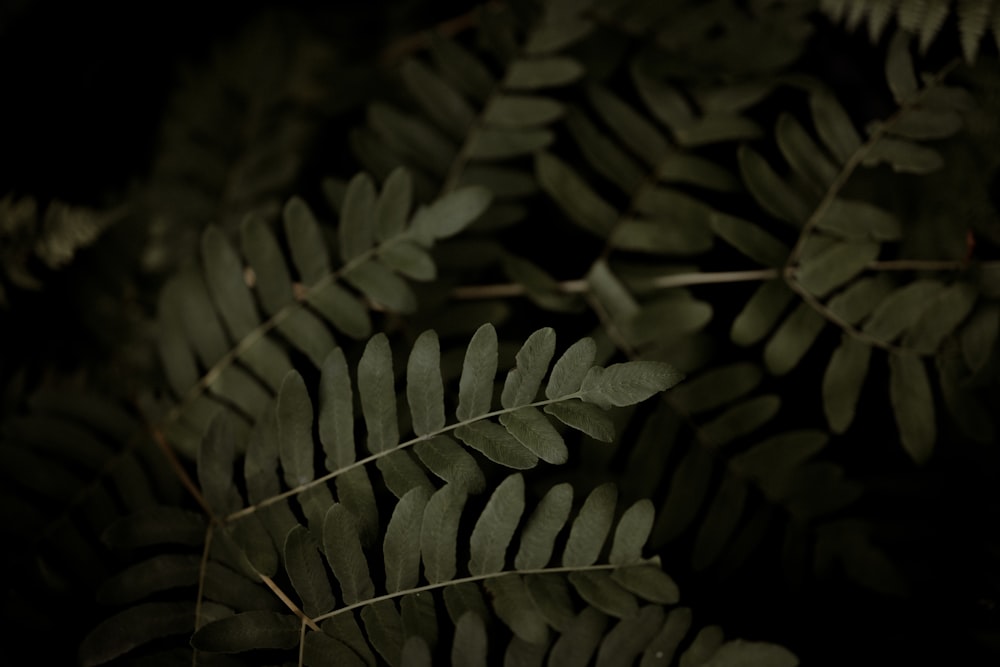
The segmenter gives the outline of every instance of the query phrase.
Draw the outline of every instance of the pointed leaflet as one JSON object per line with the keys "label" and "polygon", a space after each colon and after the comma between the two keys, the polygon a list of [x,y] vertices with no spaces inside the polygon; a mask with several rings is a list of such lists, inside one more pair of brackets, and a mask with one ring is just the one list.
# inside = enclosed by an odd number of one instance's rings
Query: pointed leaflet
{"label": "pointed leaflet", "polygon": [[548,152],[538,152],[535,157],[535,172],[541,186],[555,201],[571,220],[587,231],[601,238],[605,238],[612,230],[618,218],[618,213],[614,207],[592,190],[583,178],[566,164]]}
{"label": "pointed leaflet", "polygon": [[416,444],[414,450],[421,462],[435,475],[446,482],[462,487],[470,494],[480,494],[485,487],[486,481],[482,471],[475,459],[453,439],[444,434]]}
{"label": "pointed leaflet", "polygon": [[584,570],[569,573],[569,580],[576,590],[585,601],[605,613],[618,618],[627,618],[638,612],[638,603],[635,596],[615,582],[608,571],[596,571]]}
{"label": "pointed leaflet", "polygon": [[494,612],[517,636],[531,643],[542,643],[548,640],[548,627],[543,616],[537,610],[528,594],[524,579],[517,575],[485,579],[484,586],[491,596]]}
{"label": "pointed leaflet", "polygon": [[890,380],[890,396],[903,447],[916,463],[923,464],[930,458],[936,437],[934,402],[933,396],[923,360],[914,354],[893,353],[889,356]]}
{"label": "pointed leaflet", "polygon": [[801,262],[795,277],[800,284],[817,297],[823,297],[861,273],[869,263],[877,258],[881,247],[878,243],[862,241],[863,242],[841,242],[835,243],[817,255]]}
{"label": "pointed leaflet", "polygon": [[327,613],[335,607],[336,601],[317,545],[306,528],[297,524],[287,534],[284,544],[284,565],[293,586],[302,601],[304,614],[312,617]]}
{"label": "pointed leaflet", "polygon": [[399,441],[392,356],[387,337],[382,332],[371,338],[366,346],[358,365],[358,386],[362,409],[368,433],[367,445],[369,452],[376,453],[387,451],[397,446]]}
{"label": "pointed leaflet", "polygon": [[552,328],[547,327],[538,330],[530,335],[516,355],[516,366],[507,375],[501,396],[501,405],[505,408],[514,408],[529,404],[535,399],[555,350],[556,334]]}
{"label": "pointed leaflet", "polygon": [[277,416],[280,439],[280,457],[286,483],[289,487],[294,488],[313,480],[315,475],[312,432],[313,424],[313,411],[304,380],[296,371],[290,371],[285,378],[278,397]]}
{"label": "pointed leaflet", "polygon": [[794,369],[815,341],[825,325],[827,321],[809,305],[802,302],[786,319],[770,339],[764,350],[765,365],[773,375],[782,375]]}
{"label": "pointed leaflet", "polygon": [[383,545],[386,576],[385,580],[387,592],[392,593],[417,587],[419,579],[421,525],[425,507],[430,497],[430,493],[426,489],[417,487],[406,493],[398,502],[386,529]]}
{"label": "pointed leaflet", "polygon": [[625,511],[620,519],[616,528],[609,557],[609,562],[614,565],[627,565],[642,559],[642,548],[648,539],[654,520],[654,508],[652,502],[644,499],[635,503]]}
{"label": "pointed leaflet", "polygon": [[856,409],[863,385],[868,372],[871,350],[869,345],[844,333],[838,348],[834,352],[824,374],[822,385],[823,408],[832,432],[842,434],[849,428],[854,419]]}
{"label": "pointed leaflet", "polygon": [[339,583],[345,604],[353,604],[374,597],[374,588],[368,570],[367,560],[362,549],[356,526],[356,518],[343,504],[335,503],[327,510],[323,523],[323,550]]}
{"label": "pointed leaflet", "polygon": [[604,638],[597,653],[596,667],[627,667],[633,665],[635,660],[659,631],[663,624],[665,613],[660,606],[650,605],[640,609],[638,615],[621,620]]}
{"label": "pointed leaflet", "polygon": [[622,587],[646,600],[661,604],[676,604],[679,599],[679,590],[672,578],[665,573],[657,565],[634,565],[615,569],[612,573],[612,579]]}
{"label": "pointed leaflet", "polygon": [[520,521],[525,506],[523,477],[518,473],[507,477],[501,482],[491,496],[473,529],[470,539],[470,556],[468,568],[472,575],[491,574],[503,570],[508,546]]}
{"label": "pointed leaflet", "polygon": [[563,553],[562,564],[566,567],[582,567],[593,565],[597,560],[612,524],[617,497],[617,489],[613,483],[605,483],[591,491],[573,522]]}
{"label": "pointed leaflet", "polygon": [[783,280],[773,280],[764,283],[757,289],[734,320],[730,332],[730,338],[736,345],[747,346],[755,344],[765,337],[774,327],[785,310],[794,298],[794,294]]}
{"label": "pointed leaflet", "polygon": [[614,422],[606,413],[597,406],[584,403],[577,399],[573,399],[568,401],[546,405],[543,411],[555,417],[564,424],[578,430],[599,441],[609,443],[613,441],[616,433]]}
{"label": "pointed leaflet", "polygon": [[581,77],[585,69],[577,62],[569,58],[556,56],[519,60],[510,63],[507,68],[507,74],[504,81],[505,87],[515,90],[531,90],[563,85],[570,83]]}
{"label": "pointed leaflet", "polygon": [[318,432],[326,457],[326,469],[333,471],[351,464],[356,460],[354,437],[354,414],[352,390],[346,361],[342,348],[335,348],[327,357],[322,366],[319,393],[319,409]]}
{"label": "pointed leaflet", "polygon": [[783,265],[791,249],[786,245],[764,230],[760,226],[730,215],[717,212],[710,217],[710,224],[712,231],[730,245],[747,257],[765,266],[778,267]]}
{"label": "pointed leaflet", "polygon": [[309,207],[301,198],[293,196],[286,204],[283,210],[284,227],[293,261],[301,281],[307,285],[311,285],[330,274],[329,258],[325,242],[316,219]]}
{"label": "pointed leaflet", "polygon": [[511,412],[500,415],[499,421],[523,446],[539,458],[548,463],[557,465],[565,463],[568,459],[568,450],[562,437],[549,420],[539,411],[533,407],[524,407]]}
{"label": "pointed leaflet", "polygon": [[703,667],[744,667],[748,666],[771,667],[796,667],[799,663],[797,657],[785,648],[778,645],[761,642],[752,642],[738,639],[727,642],[718,648],[706,662],[702,663]]}
{"label": "pointed leaflet", "polygon": [[490,460],[510,468],[523,470],[534,467],[538,461],[538,456],[524,446],[502,426],[489,421],[476,421],[460,427],[455,430],[455,436],[474,449],[480,452]]}
{"label": "pointed leaflet", "polygon": [[191,645],[198,650],[214,653],[233,653],[257,649],[290,649],[298,646],[300,635],[300,621],[292,614],[267,611],[249,611],[230,616],[208,623],[195,632],[191,639]]}
{"label": "pointed leaflet", "polygon": [[498,349],[496,332],[492,325],[487,323],[481,326],[472,337],[466,352],[459,385],[459,399],[456,415],[459,420],[467,421],[489,412],[493,393],[493,383],[498,361]]}
{"label": "pointed leaflet", "polygon": [[675,385],[683,379],[683,375],[671,366],[665,363],[652,361],[630,361],[609,366],[605,368],[594,367],[589,370],[583,381],[580,393],[581,400],[604,407],[633,405]]}
{"label": "pointed leaflet", "polygon": [[488,654],[488,638],[487,631],[481,616],[473,612],[467,612],[461,616],[455,626],[455,630],[451,653],[451,664],[472,667],[486,667]]}
{"label": "pointed leaflet", "polygon": [[596,343],[590,338],[583,338],[569,347],[556,362],[552,370],[545,391],[545,396],[550,399],[558,398],[574,393],[579,390],[585,376],[594,362],[596,355]]}
{"label": "pointed leaflet", "polygon": [[545,567],[551,560],[555,539],[564,526],[572,508],[573,492],[572,486],[566,482],[552,487],[543,497],[530,516],[521,532],[519,549],[515,559],[515,568],[519,570],[539,569]]}
{"label": "pointed leaflet", "polygon": [[761,155],[744,145],[739,150],[738,154],[741,173],[749,191],[766,211],[796,227],[801,227],[812,212],[812,205],[803,196],[776,174],[768,162]]}
{"label": "pointed leaflet", "polygon": [[425,578],[431,583],[441,583],[453,579],[456,573],[456,557],[459,523],[466,499],[466,495],[463,489],[452,485],[445,485],[431,496],[425,507],[420,534],[420,551],[424,565]]}
{"label": "pointed leaflet", "polygon": [[414,432],[418,435],[424,435],[441,429],[445,423],[443,387],[440,369],[440,349],[437,335],[432,329],[422,333],[417,339],[410,354],[407,367],[407,384],[406,393],[411,414]]}
{"label": "pointed leaflet", "polygon": [[451,237],[460,232],[482,215],[492,202],[492,193],[486,188],[479,186],[465,186],[452,191],[427,206],[418,210],[411,223],[410,233],[417,242],[428,247],[436,240]]}
{"label": "pointed leaflet", "polygon": [[293,291],[291,278],[280,248],[266,221],[256,215],[250,215],[242,222],[241,231],[242,251],[256,277],[255,290],[265,314],[272,316],[286,306],[293,302]]}

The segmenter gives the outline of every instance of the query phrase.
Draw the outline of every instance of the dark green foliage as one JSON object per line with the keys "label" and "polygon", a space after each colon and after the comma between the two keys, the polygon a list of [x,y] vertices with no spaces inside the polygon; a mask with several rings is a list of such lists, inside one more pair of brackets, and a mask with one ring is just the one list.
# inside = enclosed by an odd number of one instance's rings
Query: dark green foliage
{"label": "dark green foliage", "polygon": [[[44,319],[20,317],[26,303],[49,304],[59,315],[77,295],[94,320],[117,303],[127,315],[118,341],[68,362],[12,353],[0,365],[5,401],[0,423],[4,521],[9,530],[4,625],[41,647],[62,628],[79,664],[763,666],[980,661],[996,658],[997,549],[996,350],[1000,327],[996,171],[1000,166],[1000,80],[995,73],[1000,6],[989,2],[520,0],[483,5],[435,26],[410,15],[406,1],[333,13],[312,9],[259,14],[178,79],[148,172],[127,198],[104,209],[47,204],[11,193],[0,205],[3,315],[13,342],[27,340]],[[94,268],[119,289],[76,289],[72,273]],[[842,34],[863,26],[876,45],[868,51]],[[843,77],[846,64],[862,71],[863,96]],[[361,49],[369,20],[385,32]],[[39,648],[38,661],[70,658]]]}

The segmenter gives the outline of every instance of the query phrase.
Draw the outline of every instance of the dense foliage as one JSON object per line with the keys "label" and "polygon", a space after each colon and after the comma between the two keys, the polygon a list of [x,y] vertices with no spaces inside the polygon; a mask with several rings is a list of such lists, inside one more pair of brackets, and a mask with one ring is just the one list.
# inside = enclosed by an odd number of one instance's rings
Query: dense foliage
{"label": "dense foliage", "polygon": [[[7,536],[4,629],[40,663],[259,665],[696,665],[991,664],[1000,658],[1000,458],[996,449],[1000,315],[1000,5],[998,1],[514,0],[469,8],[396,1],[349,8],[255,5],[206,17],[190,48],[112,68],[103,88],[109,120],[92,111],[32,114],[30,79],[61,68],[75,39],[56,32],[49,57],[7,78],[26,87],[3,123],[10,135],[0,207],[1,500]],[[8,64],[48,29],[45,4],[13,3],[0,16]],[[148,113],[118,124],[124,89],[145,100]],[[102,153],[142,168],[65,167]],[[63,141],[63,162],[38,147],[46,134]],[[163,21],[180,30],[199,9],[185,7]]]}

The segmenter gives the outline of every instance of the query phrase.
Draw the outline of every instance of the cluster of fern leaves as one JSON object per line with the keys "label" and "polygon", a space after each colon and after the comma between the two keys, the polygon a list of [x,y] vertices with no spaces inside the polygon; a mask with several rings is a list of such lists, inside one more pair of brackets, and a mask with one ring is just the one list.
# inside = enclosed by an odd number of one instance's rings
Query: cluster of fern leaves
{"label": "cluster of fern leaves", "polygon": [[[738,0],[515,0],[489,3],[430,26],[407,7],[385,17],[382,52],[355,48],[346,30],[326,31],[321,9],[261,12],[179,72],[146,174],[103,208],[11,192],[0,203],[0,316],[5,337],[0,444],[6,573],[4,627],[45,661],[74,659],[81,665],[697,666],[879,664],[942,660],[981,665],[1000,658],[1000,457],[995,449],[1000,325],[1000,67],[1000,2]],[[378,19],[353,9],[336,19],[357,28]]]}

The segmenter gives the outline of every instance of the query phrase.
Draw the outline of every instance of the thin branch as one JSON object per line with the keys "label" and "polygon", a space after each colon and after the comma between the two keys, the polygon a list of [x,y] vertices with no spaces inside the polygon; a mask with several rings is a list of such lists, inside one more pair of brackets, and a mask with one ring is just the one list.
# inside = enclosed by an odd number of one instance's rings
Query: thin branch
{"label": "thin branch", "polygon": [[425,50],[430,46],[432,34],[436,33],[446,37],[452,37],[477,26],[479,22],[480,11],[503,6],[501,2],[489,2],[484,5],[476,8],[464,14],[446,20],[432,27],[413,34],[407,35],[391,43],[383,49],[378,60],[383,67],[390,67],[411,54]]}
{"label": "thin branch", "polygon": [[190,476],[187,470],[178,458],[176,453],[170,445],[160,428],[153,427],[150,431],[152,437],[166,457],[170,466],[183,486],[195,500],[213,523],[218,520],[202,494],[200,489]]}
{"label": "thin branch", "polygon": [[306,625],[318,632],[322,631],[317,624],[296,605],[277,585],[270,577],[258,572],[259,578],[282,602],[290,610]]}
{"label": "thin branch", "polygon": [[[205,543],[199,569],[198,586],[195,610],[194,630],[197,631],[200,627],[201,612],[204,594],[205,576],[206,578],[210,550],[213,538],[215,524],[210,522],[206,530]],[[197,666],[198,650],[194,647],[192,655],[192,667]]]}

